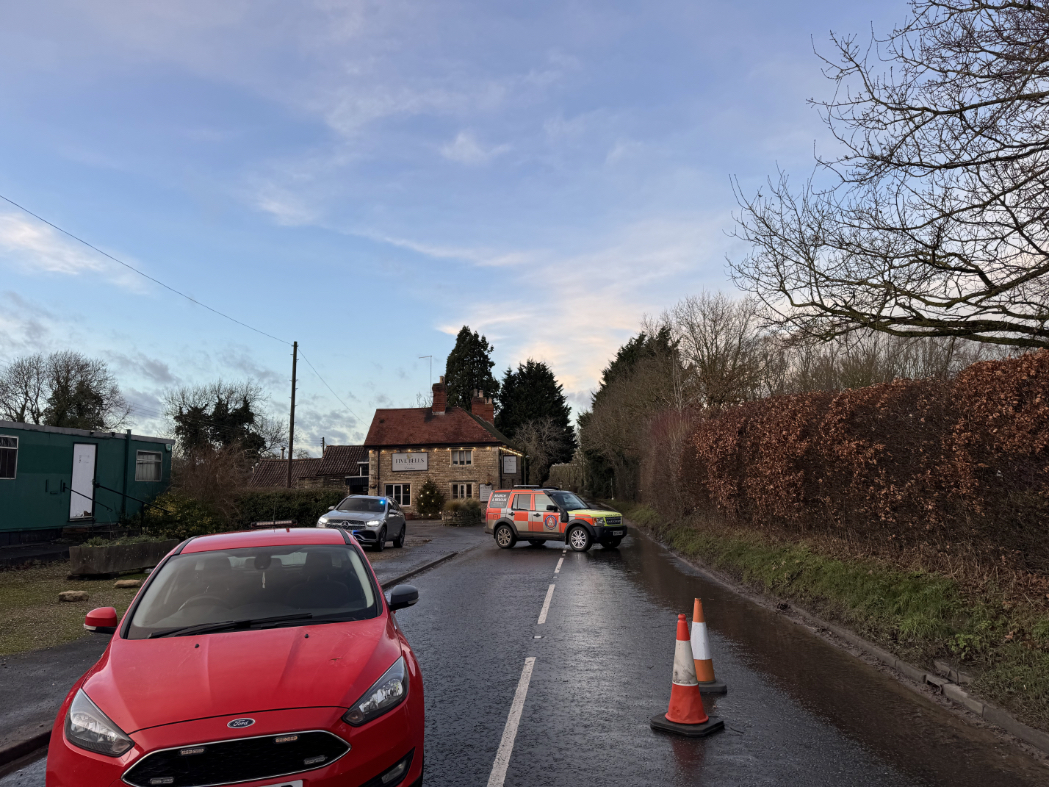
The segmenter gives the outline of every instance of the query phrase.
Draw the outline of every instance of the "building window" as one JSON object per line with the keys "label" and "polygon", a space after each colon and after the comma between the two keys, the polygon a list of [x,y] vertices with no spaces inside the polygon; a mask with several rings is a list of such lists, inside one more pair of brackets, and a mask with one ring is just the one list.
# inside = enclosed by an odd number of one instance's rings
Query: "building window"
{"label": "building window", "polygon": [[452,465],[472,465],[472,449],[468,449],[464,450],[452,450]]}
{"label": "building window", "polygon": [[370,471],[369,470],[369,462],[358,462],[358,476],[368,476]]}
{"label": "building window", "polygon": [[162,455],[158,452],[154,452],[138,451],[136,455],[136,464],[135,481],[156,482],[161,480],[162,470]]}
{"label": "building window", "polygon": [[453,483],[451,486],[453,499],[461,499],[472,498],[474,486],[472,483]]}
{"label": "building window", "polygon": [[15,478],[16,474],[18,442],[18,438],[11,436],[0,436],[0,479],[10,480]]}
{"label": "building window", "polygon": [[385,484],[385,495],[401,506],[410,506],[410,484]]}

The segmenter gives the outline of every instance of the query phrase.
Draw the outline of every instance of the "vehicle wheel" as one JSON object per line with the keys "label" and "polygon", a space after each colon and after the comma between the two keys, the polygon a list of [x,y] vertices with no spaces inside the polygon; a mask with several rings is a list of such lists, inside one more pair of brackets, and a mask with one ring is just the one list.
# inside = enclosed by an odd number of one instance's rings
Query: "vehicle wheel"
{"label": "vehicle wheel", "polygon": [[386,537],[387,533],[385,526],[380,530],[378,537],[374,546],[374,551],[378,552],[382,552],[385,546]]}
{"label": "vehicle wheel", "polygon": [[515,546],[517,539],[512,529],[507,525],[504,524],[497,527],[494,534],[496,542],[500,548],[509,549]]}
{"label": "vehicle wheel", "polygon": [[546,543],[543,540],[529,539],[529,546],[534,547],[542,546]]}
{"label": "vehicle wheel", "polygon": [[406,524],[402,529],[399,535],[394,539],[392,543],[395,548],[403,548],[406,536]]}
{"label": "vehicle wheel", "polygon": [[622,537],[618,537],[616,538],[612,538],[602,542],[602,546],[609,549],[619,548],[618,547],[622,541]]}
{"label": "vehicle wheel", "polygon": [[573,551],[582,552],[588,551],[592,545],[592,538],[586,528],[581,526],[575,526],[568,531],[567,538],[567,542]]}

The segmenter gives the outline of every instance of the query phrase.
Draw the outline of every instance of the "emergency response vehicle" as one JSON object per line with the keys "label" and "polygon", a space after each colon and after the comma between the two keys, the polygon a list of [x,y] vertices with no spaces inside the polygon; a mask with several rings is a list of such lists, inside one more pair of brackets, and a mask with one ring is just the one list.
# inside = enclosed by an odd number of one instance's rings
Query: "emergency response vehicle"
{"label": "emergency response vehicle", "polygon": [[622,515],[615,511],[592,509],[574,493],[557,489],[530,487],[515,487],[492,492],[488,503],[485,532],[494,535],[497,544],[504,549],[512,548],[520,540],[525,540],[534,545],[550,540],[563,541],[575,551],[586,552],[596,542],[607,548],[617,548],[627,533]]}

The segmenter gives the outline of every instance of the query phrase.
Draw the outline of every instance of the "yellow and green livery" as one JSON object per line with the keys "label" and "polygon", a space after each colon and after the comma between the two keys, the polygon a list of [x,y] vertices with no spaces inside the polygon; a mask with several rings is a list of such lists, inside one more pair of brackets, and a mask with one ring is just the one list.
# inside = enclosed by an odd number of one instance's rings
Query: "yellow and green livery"
{"label": "yellow and green livery", "polygon": [[486,515],[486,533],[492,534],[500,548],[511,548],[523,540],[535,545],[551,540],[564,542],[575,551],[588,551],[596,542],[607,548],[617,548],[628,533],[622,515],[618,511],[592,508],[575,493],[557,489],[534,487],[514,487],[493,492],[489,500]]}

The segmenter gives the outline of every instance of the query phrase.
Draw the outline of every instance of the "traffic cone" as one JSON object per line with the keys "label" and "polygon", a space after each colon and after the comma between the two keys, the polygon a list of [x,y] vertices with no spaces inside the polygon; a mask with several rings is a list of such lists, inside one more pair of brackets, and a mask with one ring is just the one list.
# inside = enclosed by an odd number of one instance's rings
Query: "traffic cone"
{"label": "traffic cone", "polygon": [[696,675],[686,616],[682,614],[678,617],[676,650],[674,661],[671,696],[667,713],[654,716],[650,721],[650,726],[654,729],[699,738],[724,728],[724,723],[719,719],[710,717],[705,713]]}
{"label": "traffic cone", "polygon": [[691,645],[694,661],[694,665],[700,691],[704,694],[727,694],[727,684],[715,679],[708,637],[701,600],[697,597],[694,602],[693,622],[691,632]]}

